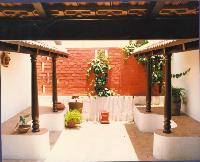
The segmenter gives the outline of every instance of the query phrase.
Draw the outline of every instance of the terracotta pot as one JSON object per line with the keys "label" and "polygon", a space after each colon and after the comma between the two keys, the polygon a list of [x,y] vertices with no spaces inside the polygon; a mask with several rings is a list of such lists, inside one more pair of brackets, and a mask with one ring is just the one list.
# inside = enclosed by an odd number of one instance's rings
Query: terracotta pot
{"label": "terracotta pot", "polygon": [[65,105],[63,103],[59,102],[57,102],[56,105],[57,110],[64,110],[65,109]]}
{"label": "terracotta pot", "polygon": [[181,100],[179,99],[175,99],[177,98],[172,97],[172,101],[171,106],[172,110],[171,108],[172,112],[172,116],[179,116],[180,115],[181,105]]}
{"label": "terracotta pot", "polygon": [[68,103],[69,105],[69,109],[72,110],[77,109],[81,112],[82,112],[83,104],[82,102],[70,102]]}
{"label": "terracotta pot", "polygon": [[108,124],[109,122],[109,112],[101,112],[101,117],[100,122],[103,124]]}
{"label": "terracotta pot", "polygon": [[31,125],[18,125],[17,129],[16,129],[18,133],[23,134],[23,133],[27,133],[30,128],[31,128]]}
{"label": "terracotta pot", "polygon": [[72,128],[74,128],[76,126],[76,122],[74,120],[70,120],[72,121],[67,122],[67,127]]}

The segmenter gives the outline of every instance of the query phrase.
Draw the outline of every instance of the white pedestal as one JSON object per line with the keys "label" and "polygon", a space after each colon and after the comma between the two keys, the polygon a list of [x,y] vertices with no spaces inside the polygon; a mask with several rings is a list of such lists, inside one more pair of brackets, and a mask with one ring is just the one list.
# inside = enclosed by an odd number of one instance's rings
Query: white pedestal
{"label": "white pedestal", "polygon": [[50,131],[46,131],[45,133],[37,135],[32,134],[30,135],[25,134],[17,135],[2,135],[2,155],[3,159],[23,159],[40,160],[45,159],[48,155],[50,151],[49,132]]}
{"label": "white pedestal", "polygon": [[159,160],[200,160],[200,137],[171,137],[164,136],[154,133],[153,153],[154,158],[155,158]]}
{"label": "white pedestal", "polygon": [[[162,115],[150,113],[146,114],[148,113],[144,113],[140,112],[135,106],[134,113],[134,121],[138,129],[142,132],[153,132],[157,129],[161,129],[163,128],[164,120],[164,116]],[[171,127],[174,128],[178,125],[173,121],[171,119]]]}

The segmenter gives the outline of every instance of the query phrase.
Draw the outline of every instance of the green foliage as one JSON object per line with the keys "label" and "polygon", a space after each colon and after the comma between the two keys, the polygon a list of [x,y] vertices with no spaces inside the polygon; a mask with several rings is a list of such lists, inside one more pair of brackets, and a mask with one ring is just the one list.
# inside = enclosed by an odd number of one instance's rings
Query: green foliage
{"label": "green foliage", "polygon": [[19,119],[20,125],[27,125],[27,118],[31,115],[29,114],[25,115],[22,115],[24,116],[20,115],[20,121]]}
{"label": "green foliage", "polygon": [[178,88],[172,87],[172,94],[173,98],[172,99],[177,101],[181,101],[180,100],[185,104],[186,104],[186,90],[183,88]]}
{"label": "green foliage", "polygon": [[123,53],[125,57],[125,61],[126,60],[132,55],[133,55],[134,49],[142,46],[148,43],[148,40],[140,40],[135,42],[137,43],[135,43],[131,40],[130,39],[129,44],[122,48]]}
{"label": "green foliage", "polygon": [[111,68],[109,64],[108,58],[105,55],[105,51],[103,50],[99,50],[98,53],[97,57],[90,62],[91,66],[87,71],[87,79],[89,79],[91,73],[93,72],[95,75],[95,77],[93,81],[92,82],[95,91],[98,96],[110,96],[114,94],[114,92],[106,87],[106,84],[108,80],[108,73]]}
{"label": "green foliage", "polygon": [[64,117],[65,118],[65,122],[68,122],[72,120],[76,122],[76,123],[80,123],[82,119],[82,117],[80,111],[76,109],[72,110],[67,111]]}
{"label": "green foliage", "polygon": [[151,57],[152,61],[152,82],[157,84],[162,85],[164,73],[163,75],[163,66],[165,62],[165,57],[162,55],[155,55]]}
{"label": "green foliage", "polygon": [[171,77],[174,78],[178,79],[179,78],[186,75],[189,71],[190,73],[190,69],[192,68],[188,68],[187,70],[181,73],[173,74],[171,74]]}
{"label": "green foliage", "polygon": [[[165,61],[165,57],[162,55],[153,55],[152,57],[151,55],[152,67],[152,83],[153,83],[157,84],[162,85],[163,79],[163,74],[164,76],[162,66],[163,66]],[[147,63],[147,60],[145,56],[138,56],[137,61],[141,63],[145,63],[143,64]]]}

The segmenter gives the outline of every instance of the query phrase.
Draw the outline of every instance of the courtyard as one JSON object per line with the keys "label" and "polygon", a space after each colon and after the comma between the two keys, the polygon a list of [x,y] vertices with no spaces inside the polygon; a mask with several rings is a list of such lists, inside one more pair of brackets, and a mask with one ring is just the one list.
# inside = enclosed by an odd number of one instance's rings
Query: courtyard
{"label": "courtyard", "polygon": [[24,3],[20,2],[10,3],[4,2],[0,3],[0,42],[1,82],[1,149],[3,162],[54,162],[83,161],[133,161],[194,160],[200,160],[200,116],[198,95],[200,95],[200,74],[199,69],[200,65],[198,29],[198,0],[174,1],[138,1],[132,0],[115,2],[111,0],[106,1],[56,2],[51,2],[44,2]]}

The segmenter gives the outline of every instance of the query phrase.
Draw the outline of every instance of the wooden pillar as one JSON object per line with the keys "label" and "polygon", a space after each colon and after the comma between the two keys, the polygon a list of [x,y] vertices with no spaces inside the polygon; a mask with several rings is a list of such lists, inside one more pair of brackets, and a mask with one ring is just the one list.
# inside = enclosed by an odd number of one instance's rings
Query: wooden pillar
{"label": "wooden pillar", "polygon": [[151,100],[152,86],[152,63],[151,56],[147,56],[147,88],[146,92],[147,90],[146,97],[146,112],[151,112]]}
{"label": "wooden pillar", "polygon": [[31,84],[32,93],[31,100],[32,98],[31,102],[33,103],[31,103],[32,107],[31,106],[32,116],[32,132],[37,132],[41,131],[39,129],[39,114],[38,97],[38,93],[37,76],[37,69],[36,65],[37,59],[37,54],[33,54],[29,55],[31,56],[31,67],[32,67],[31,71],[32,69],[31,80],[32,81]]}
{"label": "wooden pillar", "polygon": [[171,118],[171,53],[167,53],[165,57],[166,57],[165,74],[165,93],[166,91],[165,97],[164,114],[164,128],[163,132],[166,133],[171,133],[171,126],[170,122]]}
{"label": "wooden pillar", "polygon": [[57,84],[56,69],[56,56],[52,56],[52,93],[53,107],[53,112],[57,112],[58,111],[56,105],[57,101],[58,103],[57,92]]}

